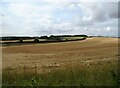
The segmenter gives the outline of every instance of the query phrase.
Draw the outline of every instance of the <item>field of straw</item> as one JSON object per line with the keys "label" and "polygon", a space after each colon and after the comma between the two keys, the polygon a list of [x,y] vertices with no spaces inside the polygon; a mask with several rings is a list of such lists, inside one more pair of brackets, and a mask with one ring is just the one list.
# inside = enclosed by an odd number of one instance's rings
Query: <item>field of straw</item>
{"label": "field of straw", "polygon": [[117,64],[119,55],[118,54],[118,39],[116,38],[112,38],[92,37],[94,38],[89,38],[85,40],[79,41],[53,43],[37,44],[14,46],[6,46],[2,47],[2,62],[3,74],[3,78],[2,83],[3,81],[3,86],[116,86],[118,83]]}

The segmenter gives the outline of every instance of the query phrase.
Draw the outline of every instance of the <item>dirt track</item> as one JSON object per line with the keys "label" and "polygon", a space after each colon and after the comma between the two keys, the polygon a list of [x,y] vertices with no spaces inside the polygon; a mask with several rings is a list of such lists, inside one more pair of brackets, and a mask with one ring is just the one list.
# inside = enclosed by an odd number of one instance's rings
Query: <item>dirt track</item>
{"label": "dirt track", "polygon": [[67,42],[58,43],[40,44],[28,45],[14,46],[2,47],[3,53],[2,51],[3,57],[3,68],[9,67],[13,67],[13,68],[17,67],[24,66],[31,68],[37,67],[40,69],[42,69],[44,67],[56,67],[54,68],[62,67],[66,66],[68,64],[72,65],[73,64],[79,63],[80,64],[87,64],[85,65],[92,63],[97,64],[97,62],[106,61],[108,61],[117,60],[118,56],[118,39],[116,38],[99,38],[95,37],[93,38],[89,38],[85,40],[81,41]]}

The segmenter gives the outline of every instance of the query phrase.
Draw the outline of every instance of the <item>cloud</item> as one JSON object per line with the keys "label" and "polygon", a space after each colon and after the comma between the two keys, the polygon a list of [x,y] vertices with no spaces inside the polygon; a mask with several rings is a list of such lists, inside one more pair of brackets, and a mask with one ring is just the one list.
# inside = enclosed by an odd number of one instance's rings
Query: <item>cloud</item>
{"label": "cloud", "polygon": [[106,29],[106,31],[110,31],[111,29],[112,28],[108,26]]}
{"label": "cloud", "polygon": [[118,18],[118,3],[116,2],[112,3],[107,4],[107,8],[106,6],[107,9],[109,18]]}
{"label": "cloud", "polygon": [[23,2],[118,2],[120,0],[99,0],[101,1],[95,0],[1,0],[1,2],[20,2],[18,3]]}
{"label": "cloud", "polygon": [[[83,1],[75,2],[70,2],[67,0],[63,2],[52,2],[26,3],[8,3],[5,5],[3,5],[4,11],[3,10],[4,17],[2,17],[3,23],[4,36],[5,35],[38,35],[38,36],[42,35],[61,34],[79,34],[98,35],[115,35],[116,32],[117,34],[117,23],[118,15],[117,17],[118,11],[117,7],[118,9],[117,3],[111,2],[97,2],[87,3]],[[110,33],[111,31],[115,33]]]}
{"label": "cloud", "polygon": [[113,18],[117,18],[118,14],[118,6],[116,2],[112,2],[104,3],[96,2],[98,3],[94,2],[96,3],[83,3],[80,5],[79,6],[84,10],[85,16],[83,18],[84,21],[91,21],[100,22],[108,20],[110,17],[110,19]]}

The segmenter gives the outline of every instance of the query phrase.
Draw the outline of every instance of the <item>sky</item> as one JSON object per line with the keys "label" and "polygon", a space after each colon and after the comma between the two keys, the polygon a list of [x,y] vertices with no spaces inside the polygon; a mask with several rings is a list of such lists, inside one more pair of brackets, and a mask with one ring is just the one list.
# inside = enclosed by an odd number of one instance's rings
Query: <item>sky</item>
{"label": "sky", "polygon": [[112,36],[117,37],[118,35],[118,0],[105,0],[101,0],[101,2],[97,0],[71,0],[60,0],[62,1],[54,0],[1,0],[0,6],[1,10],[0,15],[0,28],[2,29],[0,32],[1,35],[4,36],[31,36],[54,35],[73,34],[83,34],[95,36]]}

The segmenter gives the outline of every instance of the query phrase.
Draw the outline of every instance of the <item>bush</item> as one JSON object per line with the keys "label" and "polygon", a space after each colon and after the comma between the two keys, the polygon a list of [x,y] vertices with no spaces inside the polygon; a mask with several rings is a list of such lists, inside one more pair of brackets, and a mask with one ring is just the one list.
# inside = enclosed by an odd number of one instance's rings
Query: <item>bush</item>
{"label": "bush", "polygon": [[38,43],[39,42],[39,38],[35,38],[34,41],[34,42]]}
{"label": "bush", "polygon": [[19,42],[22,43],[23,43],[23,39],[19,39]]}

